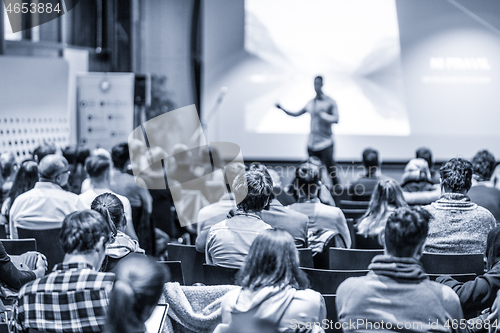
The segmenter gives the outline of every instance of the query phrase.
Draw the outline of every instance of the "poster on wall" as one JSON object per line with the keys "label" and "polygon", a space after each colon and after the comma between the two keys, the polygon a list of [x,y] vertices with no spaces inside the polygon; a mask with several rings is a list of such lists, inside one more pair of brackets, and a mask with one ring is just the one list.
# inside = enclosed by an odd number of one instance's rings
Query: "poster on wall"
{"label": "poster on wall", "polygon": [[77,140],[79,145],[87,147],[91,149],[100,148],[107,149],[109,152],[113,146],[121,142],[127,142],[128,136],[133,129],[134,103],[134,82],[135,76],[131,73],[88,73],[77,76]]}

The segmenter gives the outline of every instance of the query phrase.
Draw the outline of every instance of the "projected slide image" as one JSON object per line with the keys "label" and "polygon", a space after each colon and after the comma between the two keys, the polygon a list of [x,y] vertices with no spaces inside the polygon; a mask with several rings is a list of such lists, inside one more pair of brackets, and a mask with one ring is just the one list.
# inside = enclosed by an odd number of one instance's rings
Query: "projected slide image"
{"label": "projected slide image", "polygon": [[252,133],[289,134],[307,134],[309,130],[309,114],[296,118],[290,117],[273,105],[278,102],[286,109],[294,112],[300,110],[314,97],[313,80],[316,75],[324,76],[323,92],[337,101],[339,109],[340,122],[334,128],[335,134],[352,135],[374,135],[405,136],[410,135],[410,126],[404,103],[400,58],[399,34],[395,0],[352,0],[348,1],[334,0],[276,0],[271,2],[264,0],[245,0],[245,50],[253,56],[252,65],[240,63],[236,71],[247,76],[252,90],[259,90],[258,85],[266,86],[265,93],[244,95],[245,131]]}

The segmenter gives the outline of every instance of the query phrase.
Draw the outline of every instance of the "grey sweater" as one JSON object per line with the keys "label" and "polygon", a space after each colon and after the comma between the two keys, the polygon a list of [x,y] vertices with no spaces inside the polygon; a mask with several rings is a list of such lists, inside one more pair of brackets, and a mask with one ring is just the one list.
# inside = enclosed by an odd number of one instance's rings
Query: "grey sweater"
{"label": "grey sweater", "polygon": [[435,202],[425,207],[435,218],[429,222],[429,232],[426,244],[426,251],[437,253],[485,253],[487,236],[490,230],[496,226],[496,221],[492,214],[486,209],[471,202],[467,195],[456,193],[445,193]]}

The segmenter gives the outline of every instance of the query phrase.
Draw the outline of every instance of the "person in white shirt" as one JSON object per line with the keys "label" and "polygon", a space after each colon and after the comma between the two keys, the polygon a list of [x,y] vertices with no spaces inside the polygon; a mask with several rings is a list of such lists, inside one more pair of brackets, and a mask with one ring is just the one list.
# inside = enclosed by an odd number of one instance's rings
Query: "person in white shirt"
{"label": "person in white shirt", "polygon": [[86,161],[85,166],[91,182],[91,187],[79,195],[80,199],[84,204],[87,209],[91,209],[91,204],[94,199],[101,194],[106,193],[110,193],[116,195],[122,203],[125,211],[126,223],[125,233],[131,237],[137,240],[137,236],[133,225],[131,204],[127,197],[117,194],[110,190],[110,173],[111,165],[109,160],[102,156],[90,156]]}
{"label": "person in white shirt", "polygon": [[16,239],[18,238],[17,228],[36,230],[56,229],[61,227],[65,216],[75,211],[84,210],[85,206],[76,194],[64,190],[61,188],[67,184],[70,172],[67,160],[62,156],[53,154],[49,154],[42,159],[38,167],[39,175],[39,180],[33,189],[22,194],[16,198],[11,207],[10,212],[10,222],[11,238]]}

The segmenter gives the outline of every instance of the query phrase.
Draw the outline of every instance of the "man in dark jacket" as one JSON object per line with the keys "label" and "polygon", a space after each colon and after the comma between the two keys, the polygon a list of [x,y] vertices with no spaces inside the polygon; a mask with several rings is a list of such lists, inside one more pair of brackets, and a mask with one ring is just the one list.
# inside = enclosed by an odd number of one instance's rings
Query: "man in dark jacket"
{"label": "man in dark jacket", "polygon": [[500,288],[500,227],[496,227],[489,232],[487,240],[486,256],[487,258],[487,271],[484,275],[478,276],[475,280],[462,283],[457,281],[449,276],[441,276],[436,279],[436,282],[444,284],[452,288],[458,295],[466,318],[470,318],[476,316],[478,312],[491,307],[497,295],[497,292]]}

